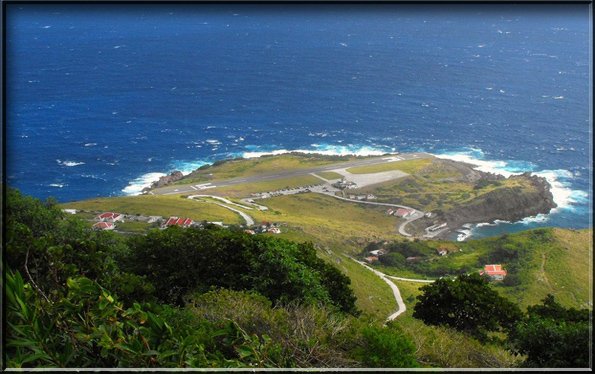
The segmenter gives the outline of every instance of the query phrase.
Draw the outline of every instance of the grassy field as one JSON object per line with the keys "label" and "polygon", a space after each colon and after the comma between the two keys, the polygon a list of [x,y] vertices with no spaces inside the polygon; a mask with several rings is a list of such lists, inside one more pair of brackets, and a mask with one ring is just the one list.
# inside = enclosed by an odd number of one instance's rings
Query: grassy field
{"label": "grassy field", "polygon": [[165,217],[174,216],[187,217],[197,221],[207,220],[208,221],[221,221],[230,224],[238,224],[243,222],[237,214],[215,204],[186,199],[179,196],[139,195],[141,196],[133,196],[93,199],[76,202],[61,204],[61,208],[79,209],[90,211],[112,211],[127,214],[135,214],[161,216]]}
{"label": "grassy field", "polygon": [[149,230],[154,228],[158,228],[158,225],[156,223],[152,223],[133,221],[128,221],[124,222],[120,222],[116,223],[116,230],[121,232],[134,233],[144,233]]}
{"label": "grassy field", "polygon": [[310,175],[304,175],[287,178],[281,178],[268,181],[242,184],[225,187],[214,188],[203,191],[204,193],[216,195],[224,197],[233,197],[237,198],[242,197],[249,197],[251,193],[276,191],[284,189],[304,186],[309,185],[315,185],[323,182],[319,179]]}
{"label": "grassy field", "polygon": [[328,180],[340,179],[343,177],[342,175],[335,172],[329,171],[324,171],[322,172],[317,172],[316,174]]}
{"label": "grassy field", "polygon": [[381,271],[387,274],[409,278],[434,279],[438,277],[439,272],[446,272],[445,276],[454,276],[461,272],[480,271],[485,264],[493,263],[500,264],[508,271],[507,279],[503,282],[495,282],[494,286],[496,290],[516,303],[523,309],[530,305],[538,304],[548,293],[553,294],[560,303],[566,307],[585,308],[592,308],[591,292],[592,278],[592,243],[591,238],[592,230],[574,230],[556,229],[531,230],[494,238],[488,238],[458,243],[446,243],[462,249],[443,257],[437,256],[431,248],[444,247],[440,242],[425,242],[429,248],[424,261],[419,264],[394,267],[374,265]]}
{"label": "grassy field", "polygon": [[343,161],[349,161],[354,157],[325,156],[321,155],[291,154],[285,154],[277,156],[265,156],[257,158],[230,160],[197,170],[174,184],[191,184],[203,182],[221,180],[239,177],[243,177],[276,172],[280,170],[295,170],[327,165]]}
{"label": "grassy field", "polygon": [[376,195],[379,201],[406,205],[426,211],[442,210],[446,211],[460,205],[466,204],[498,188],[510,188],[519,187],[528,192],[534,190],[533,186],[527,181],[519,178],[503,180],[488,184],[478,189],[475,184],[450,176],[454,179],[438,178],[434,175],[420,174],[422,175],[411,175],[397,180],[363,188],[355,191],[362,193],[372,193]]}
{"label": "grassy field", "polygon": [[296,195],[276,197],[258,201],[258,203],[270,207],[268,211],[251,212],[257,221],[285,222],[290,226],[299,228],[306,234],[327,245],[340,245],[345,249],[345,253],[358,253],[362,245],[370,241],[398,237],[396,233],[396,224],[400,221],[395,217],[385,215],[383,207],[370,206],[342,201],[328,196],[312,193],[305,193]]}
{"label": "grassy field", "polygon": [[409,174],[414,174],[418,172],[427,166],[432,163],[432,159],[428,158],[422,159],[417,159],[398,161],[391,162],[374,165],[355,167],[347,169],[348,172],[355,174],[362,174],[383,172],[386,171],[399,170]]}
{"label": "grassy field", "polygon": [[551,242],[537,246],[533,250],[533,254],[529,263],[522,267],[522,271],[526,272],[525,281],[521,287],[511,289],[506,287],[497,287],[498,290],[509,296],[523,307],[538,304],[548,293],[553,294],[562,305],[569,307],[592,309],[593,253],[592,236],[592,230],[566,230],[556,228],[552,230],[553,238]]}

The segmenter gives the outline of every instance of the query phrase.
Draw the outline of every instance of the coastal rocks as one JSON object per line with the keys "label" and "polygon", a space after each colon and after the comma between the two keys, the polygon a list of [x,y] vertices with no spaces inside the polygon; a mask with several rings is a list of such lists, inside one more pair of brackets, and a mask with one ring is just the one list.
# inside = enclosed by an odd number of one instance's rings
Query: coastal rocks
{"label": "coastal rocks", "polygon": [[458,228],[465,224],[474,223],[494,222],[496,220],[500,220],[514,222],[530,216],[534,216],[538,214],[546,214],[556,207],[550,187],[545,178],[532,175],[528,173],[510,177],[512,179],[523,179],[529,182],[529,187],[515,187],[499,188],[487,193],[472,201],[464,206],[459,206],[442,214],[442,219],[447,222],[450,228]]}
{"label": "coastal rocks", "polygon": [[152,183],[150,187],[146,187],[141,191],[146,192],[152,189],[162,187],[169,184],[177,181],[182,179],[184,176],[181,171],[175,171],[170,174],[159,178],[160,179]]}

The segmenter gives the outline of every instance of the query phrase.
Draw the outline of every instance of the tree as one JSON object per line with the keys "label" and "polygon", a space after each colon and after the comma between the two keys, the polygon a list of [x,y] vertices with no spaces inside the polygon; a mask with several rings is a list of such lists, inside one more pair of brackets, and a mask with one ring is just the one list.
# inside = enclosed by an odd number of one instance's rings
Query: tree
{"label": "tree", "polygon": [[589,367],[589,355],[590,329],[589,322],[591,313],[588,309],[577,310],[573,308],[567,309],[558,304],[552,295],[548,295],[542,302],[542,304],[529,307],[527,316],[517,323],[509,335],[509,339],[514,348],[514,351],[528,356],[524,366],[531,367],[562,368],[570,368]]}
{"label": "tree", "polygon": [[304,243],[300,244],[277,238],[265,236],[253,236],[240,232],[234,232],[216,227],[209,227],[202,229],[184,229],[173,227],[161,231],[155,230],[146,235],[131,238],[129,244],[131,248],[130,255],[124,267],[132,273],[144,277],[155,286],[155,296],[162,302],[183,305],[185,296],[191,292],[206,292],[213,288],[225,288],[235,290],[254,290],[265,296],[274,302],[286,303],[296,301],[312,304],[330,304],[347,313],[357,314],[353,292],[349,287],[349,279],[333,267],[317,257],[313,244]]}
{"label": "tree", "polygon": [[423,294],[417,296],[418,302],[414,308],[413,317],[420,319],[425,323],[431,325],[445,325],[470,334],[480,339],[485,339],[489,331],[509,330],[521,317],[521,311],[515,304],[500,296],[496,291],[492,290],[487,282],[477,272],[470,275],[461,275],[454,279],[440,279],[433,283],[422,287]]}

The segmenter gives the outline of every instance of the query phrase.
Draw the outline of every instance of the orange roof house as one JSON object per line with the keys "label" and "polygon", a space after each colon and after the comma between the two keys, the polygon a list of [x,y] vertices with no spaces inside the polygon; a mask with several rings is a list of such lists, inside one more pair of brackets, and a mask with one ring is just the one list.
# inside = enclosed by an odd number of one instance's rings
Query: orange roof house
{"label": "orange roof house", "polygon": [[113,230],[114,228],[114,224],[111,222],[102,222],[104,221],[96,223],[93,226],[94,229],[101,230]]}
{"label": "orange roof house", "polygon": [[492,279],[495,280],[503,280],[504,278],[507,274],[506,270],[502,269],[502,266],[498,264],[493,264],[489,265],[484,265],[484,270],[480,272],[480,275],[486,275]]}

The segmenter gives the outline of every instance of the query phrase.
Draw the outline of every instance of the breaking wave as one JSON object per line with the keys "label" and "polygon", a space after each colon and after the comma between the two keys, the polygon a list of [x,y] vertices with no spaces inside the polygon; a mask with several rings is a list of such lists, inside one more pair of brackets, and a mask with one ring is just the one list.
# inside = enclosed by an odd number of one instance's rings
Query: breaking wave
{"label": "breaking wave", "polygon": [[128,195],[140,195],[143,189],[150,186],[153,182],[157,181],[161,177],[166,175],[165,173],[154,172],[145,174],[140,177],[135,179],[128,183],[130,184],[121,191]]}
{"label": "breaking wave", "polygon": [[252,147],[260,150],[250,151],[242,153],[242,157],[247,158],[254,158],[267,155],[277,155],[291,153],[318,154],[333,156],[346,156],[350,155],[359,156],[379,156],[385,154],[395,154],[395,148],[380,146],[375,147],[360,145],[351,145],[311,144],[309,148],[301,149],[284,149],[266,150],[266,147]]}

